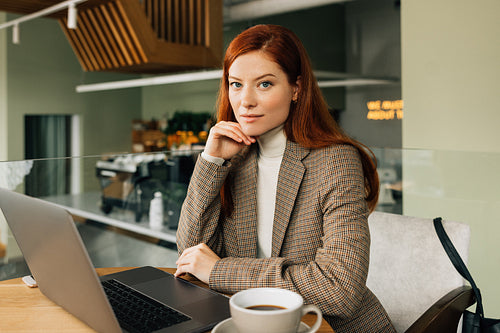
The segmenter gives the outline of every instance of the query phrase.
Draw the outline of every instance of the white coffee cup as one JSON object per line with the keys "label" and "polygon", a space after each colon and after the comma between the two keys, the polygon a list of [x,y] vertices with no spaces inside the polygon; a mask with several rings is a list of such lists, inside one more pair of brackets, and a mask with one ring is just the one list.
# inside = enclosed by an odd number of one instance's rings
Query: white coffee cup
{"label": "white coffee cup", "polygon": [[302,296],[292,291],[278,288],[253,288],[238,292],[230,298],[230,309],[232,320],[239,333],[271,332],[274,333],[297,333],[300,325],[301,319],[307,313],[312,312],[316,313],[317,319],[315,323],[310,329],[305,332],[309,333],[316,332],[320,326],[322,321],[322,315],[320,309],[315,305],[304,305]]}

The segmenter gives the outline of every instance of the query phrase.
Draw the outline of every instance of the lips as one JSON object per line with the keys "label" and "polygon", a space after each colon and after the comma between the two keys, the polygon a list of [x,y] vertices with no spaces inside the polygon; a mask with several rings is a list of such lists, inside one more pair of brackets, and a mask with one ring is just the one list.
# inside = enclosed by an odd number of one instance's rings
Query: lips
{"label": "lips", "polygon": [[262,117],[263,117],[263,115],[253,114],[242,114],[241,116],[240,114],[240,119],[246,122],[250,123],[255,121]]}

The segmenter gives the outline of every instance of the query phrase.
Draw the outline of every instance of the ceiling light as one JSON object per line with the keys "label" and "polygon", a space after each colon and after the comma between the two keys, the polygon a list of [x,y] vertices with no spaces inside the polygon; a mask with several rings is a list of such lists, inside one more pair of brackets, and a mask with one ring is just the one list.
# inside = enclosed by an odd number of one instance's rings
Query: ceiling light
{"label": "ceiling light", "polygon": [[101,83],[81,85],[76,87],[76,91],[80,93],[83,92],[87,92],[109,90],[127,88],[147,86],[171,84],[177,83],[208,80],[213,79],[220,79],[222,75],[222,70],[212,70],[210,71],[204,71],[158,76],[144,78]]}
{"label": "ceiling light", "polygon": [[349,79],[321,81],[318,82],[318,86],[321,88],[339,87],[356,86],[379,85],[398,84],[399,82],[398,80],[390,79],[380,79],[358,78],[353,78]]}
{"label": "ceiling light", "polygon": [[88,0],[67,0],[33,13],[19,17],[19,18],[0,24],[0,30],[5,29],[3,28],[13,27],[13,37],[12,39],[14,44],[19,44],[19,24],[30,20],[48,15],[62,10],[68,7],[68,28],[72,29],[76,28],[77,20],[77,13],[76,4],[87,1]]}
{"label": "ceiling light", "polygon": [[[128,88],[170,84],[208,80],[215,79],[220,79],[222,75],[222,70],[209,70],[203,71],[147,77],[138,79],[124,80],[90,84],[85,84],[76,86],[76,92],[80,93]],[[322,88],[346,86],[373,85],[398,84],[399,80],[391,78],[384,78],[380,79],[370,78],[363,78],[352,74],[324,71],[314,71],[316,77],[325,79],[325,81],[319,81],[318,85]]]}
{"label": "ceiling light", "polygon": [[16,24],[13,26],[12,33],[12,43],[14,44],[18,44],[20,43],[19,34],[19,26],[20,25]]}
{"label": "ceiling light", "polygon": [[70,3],[68,6],[67,26],[69,30],[70,29],[76,29],[77,27],[77,11],[75,3]]}

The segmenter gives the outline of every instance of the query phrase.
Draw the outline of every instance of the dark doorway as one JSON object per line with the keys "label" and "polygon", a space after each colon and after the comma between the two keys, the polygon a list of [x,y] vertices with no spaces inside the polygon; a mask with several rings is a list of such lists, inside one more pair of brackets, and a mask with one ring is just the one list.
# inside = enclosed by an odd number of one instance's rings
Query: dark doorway
{"label": "dark doorway", "polygon": [[38,197],[65,194],[70,193],[71,185],[71,159],[67,157],[71,156],[71,115],[25,115],[25,159],[35,159],[31,173],[25,178],[25,193],[31,196]]}

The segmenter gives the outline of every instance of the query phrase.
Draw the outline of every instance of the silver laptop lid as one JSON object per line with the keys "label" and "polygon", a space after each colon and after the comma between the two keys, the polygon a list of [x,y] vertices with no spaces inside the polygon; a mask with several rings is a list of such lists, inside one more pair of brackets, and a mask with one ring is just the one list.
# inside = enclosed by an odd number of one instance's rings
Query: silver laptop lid
{"label": "silver laptop lid", "polygon": [[5,218],[42,293],[57,304],[61,306],[91,327],[100,332],[121,332],[120,327],[105,295],[101,287],[100,282],[71,216],[66,210],[44,201],[0,188],[0,208],[3,212]]}

